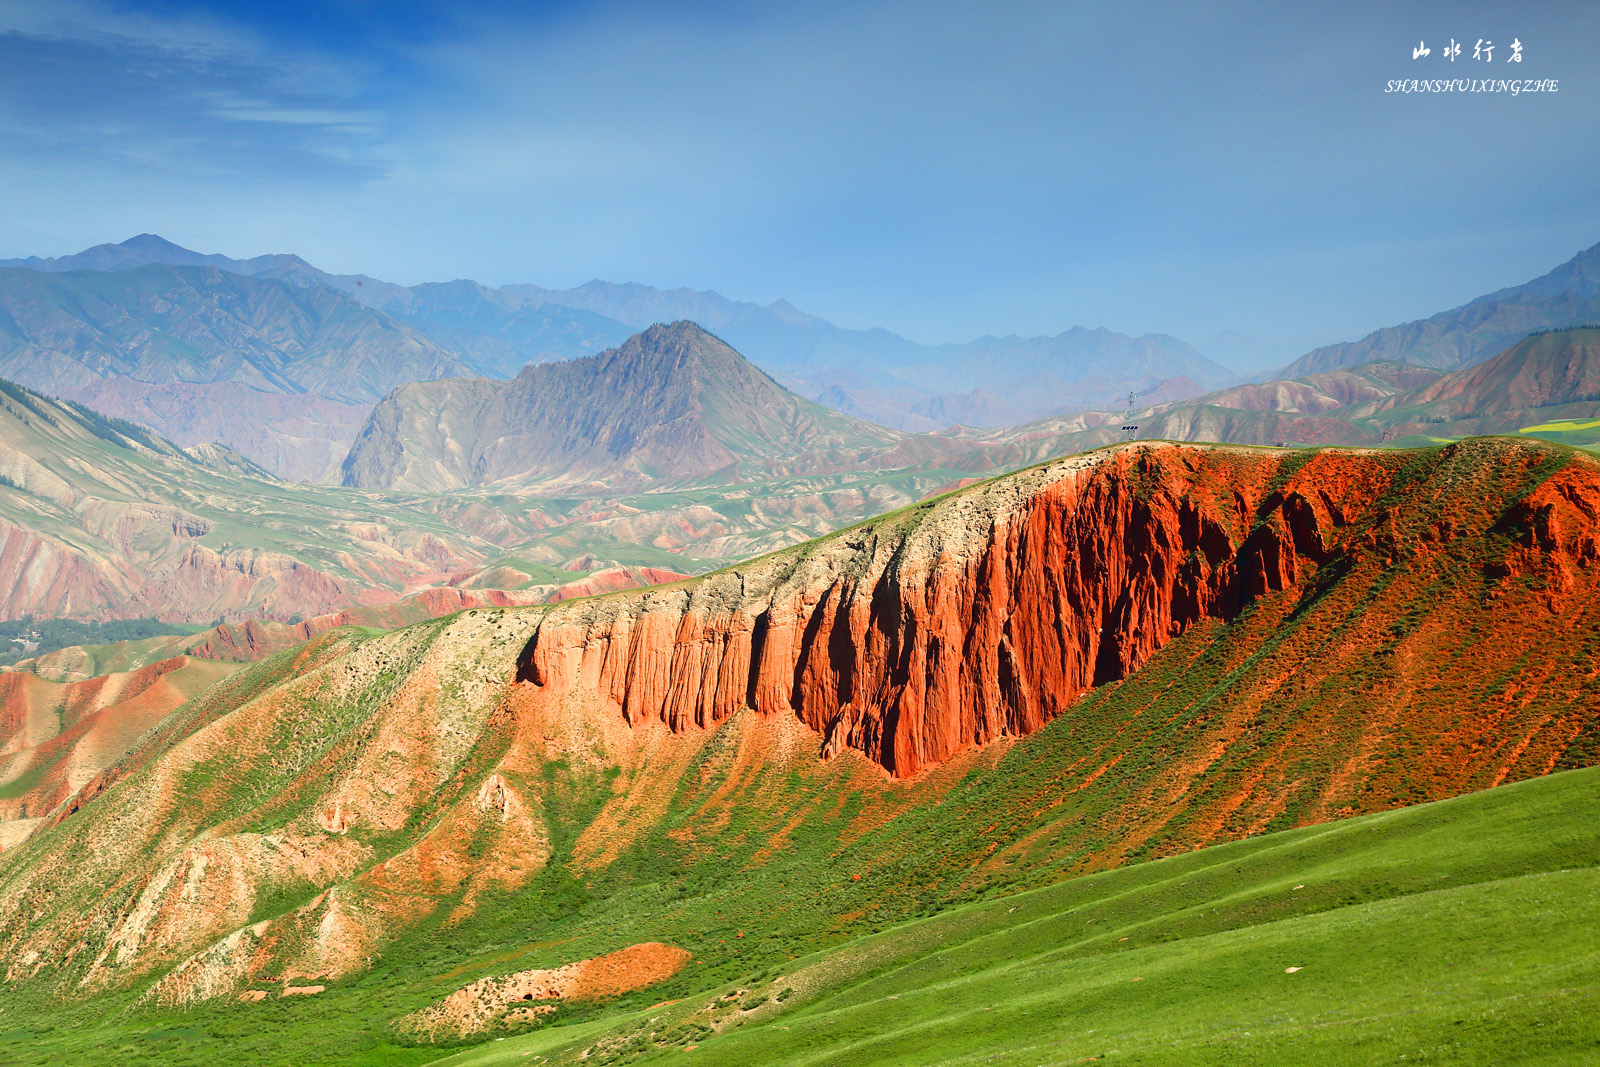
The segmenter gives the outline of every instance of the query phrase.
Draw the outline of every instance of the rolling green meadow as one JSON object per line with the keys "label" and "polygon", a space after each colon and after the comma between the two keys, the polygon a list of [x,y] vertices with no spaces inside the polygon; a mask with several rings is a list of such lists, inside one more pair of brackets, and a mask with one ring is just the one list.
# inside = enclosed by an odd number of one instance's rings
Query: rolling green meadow
{"label": "rolling green meadow", "polygon": [[[512,1038],[442,1061],[464,1067],[533,1062],[676,1062],[688,1043],[699,1064],[1055,1064],[1097,1061],[1136,1064],[1374,1064],[1378,1063],[1551,1064],[1600,1063],[1600,768],[1558,774],[1460,798],[1241,841],[966,905],[796,960],[775,976],[685,1003]],[[714,1021],[716,1036],[665,1046],[654,1040],[681,1018]]]}

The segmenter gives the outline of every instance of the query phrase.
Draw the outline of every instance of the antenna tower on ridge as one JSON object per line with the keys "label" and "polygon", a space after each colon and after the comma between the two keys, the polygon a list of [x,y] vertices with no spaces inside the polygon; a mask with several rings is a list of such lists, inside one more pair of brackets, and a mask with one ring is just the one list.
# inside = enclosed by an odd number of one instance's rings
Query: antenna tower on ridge
{"label": "antenna tower on ridge", "polygon": [[1136,394],[1130,390],[1128,397],[1128,407],[1121,430],[1127,435],[1126,440],[1131,441],[1139,429],[1138,425],[1133,421],[1135,416],[1134,411],[1136,399]]}

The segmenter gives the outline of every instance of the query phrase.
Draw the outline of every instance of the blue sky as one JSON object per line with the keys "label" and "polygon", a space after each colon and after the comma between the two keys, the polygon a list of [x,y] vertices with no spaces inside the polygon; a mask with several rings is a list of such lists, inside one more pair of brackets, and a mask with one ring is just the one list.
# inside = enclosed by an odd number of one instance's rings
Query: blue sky
{"label": "blue sky", "polygon": [[[1054,333],[1075,324],[1172,333],[1198,343],[1227,328],[1300,349],[1433,312],[1541,273],[1600,239],[1600,4],[1299,5],[818,3],[792,4],[151,3],[0,0],[0,255],[58,255],[148,230],[208,253],[298,252],[320,266],[407,282],[462,277],[563,287],[595,278],[714,289],[734,298],[789,301],[846,326],[885,326],[923,341],[961,340],[986,333]],[[1386,95],[1388,78],[1486,75],[1560,79],[1559,93],[1524,97]],[[1493,64],[1470,58],[1479,37],[1496,43]],[[1468,45],[1454,65],[1440,55],[1450,36]],[[1523,44],[1523,62],[1506,64],[1513,37]],[[1414,61],[1419,39],[1435,51]]]}

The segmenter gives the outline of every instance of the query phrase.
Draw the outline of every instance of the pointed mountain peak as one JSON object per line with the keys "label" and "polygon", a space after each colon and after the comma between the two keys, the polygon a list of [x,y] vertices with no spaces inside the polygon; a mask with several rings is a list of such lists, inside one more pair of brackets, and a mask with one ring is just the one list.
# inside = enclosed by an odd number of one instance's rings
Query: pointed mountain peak
{"label": "pointed mountain peak", "polygon": [[[689,363],[726,365],[732,363],[756,368],[730,346],[695,322],[686,319],[668,323],[656,323],[635,335],[614,351],[619,355],[628,358],[667,358],[678,364]],[[764,377],[764,372],[756,371]]]}
{"label": "pointed mountain peak", "polygon": [[[671,323],[656,323],[629,338],[618,347],[582,359],[588,361],[613,361],[658,369],[664,383],[681,367],[691,364],[712,365],[735,363],[747,366],[756,374],[767,376],[726,344],[693,321],[681,320]],[[529,363],[520,370],[518,380],[547,374],[547,364]]]}
{"label": "pointed mountain peak", "polygon": [[120,243],[120,247],[150,255],[171,255],[178,254],[197,257],[202,255],[152,233],[141,233]]}
{"label": "pointed mountain peak", "polygon": [[683,319],[668,323],[660,323],[654,324],[637,336],[678,337],[700,337],[711,338],[710,334],[694,321]]}
{"label": "pointed mountain peak", "polygon": [[692,485],[797,469],[850,467],[902,440],[904,435],[829,410],[789,392],[728,345],[691,320],[653,324],[618,347],[591,357],[526,366],[513,382],[474,380],[418,383],[395,390],[376,407],[345,462],[345,484],[365,488],[442,489],[491,484],[543,489],[593,484],[632,490],[664,485]]}

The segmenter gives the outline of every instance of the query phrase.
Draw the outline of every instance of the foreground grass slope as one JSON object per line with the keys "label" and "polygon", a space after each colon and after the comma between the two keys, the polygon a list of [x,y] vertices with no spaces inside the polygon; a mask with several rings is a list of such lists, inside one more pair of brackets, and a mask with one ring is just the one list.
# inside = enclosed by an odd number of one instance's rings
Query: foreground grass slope
{"label": "foreground grass slope", "polygon": [[692,1044],[695,1064],[1054,1064],[1096,1060],[1136,1064],[1583,1063],[1600,1059],[1600,769],[1591,768],[1425,805],[1221,845],[954,909],[796,960],[775,975],[683,1002],[505,1040],[442,1061],[456,1067],[543,1063],[679,1062]]}
{"label": "foreground grass slope", "polygon": [[[759,968],[680,998],[665,989],[575,1014],[566,1022],[464,1051],[394,1045],[379,1032],[373,980],[350,984],[330,997],[178,1014],[127,1012],[96,1023],[82,1014],[5,1011],[0,1063],[234,1063],[391,1065],[433,1062],[459,1067],[539,1063],[603,1064],[681,1062],[687,1050],[701,1064],[1048,1064],[1098,1061],[1137,1064],[1600,1063],[1600,771],[1590,767],[1445,801],[1263,836],[986,899]],[[411,985],[462,978],[465,968],[436,973],[412,960]]]}

